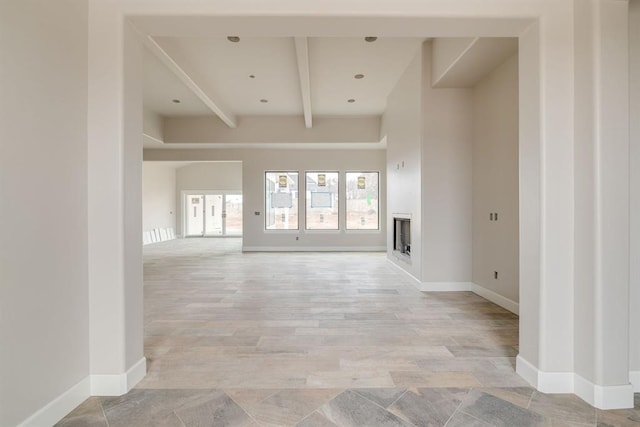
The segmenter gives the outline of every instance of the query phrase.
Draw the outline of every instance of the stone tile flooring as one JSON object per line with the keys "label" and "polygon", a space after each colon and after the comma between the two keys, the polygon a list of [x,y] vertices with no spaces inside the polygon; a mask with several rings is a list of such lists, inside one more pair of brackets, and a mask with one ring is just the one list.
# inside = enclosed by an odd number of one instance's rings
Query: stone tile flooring
{"label": "stone tile flooring", "polygon": [[640,426],[640,395],[636,395],[636,409],[599,412],[573,395],[545,395],[530,388],[514,371],[518,340],[518,317],[472,293],[421,293],[379,253],[240,253],[240,239],[185,239],[145,246],[145,354],[148,360],[148,376],[132,391],[121,397],[91,397],[57,425],[62,426],[531,426]]}

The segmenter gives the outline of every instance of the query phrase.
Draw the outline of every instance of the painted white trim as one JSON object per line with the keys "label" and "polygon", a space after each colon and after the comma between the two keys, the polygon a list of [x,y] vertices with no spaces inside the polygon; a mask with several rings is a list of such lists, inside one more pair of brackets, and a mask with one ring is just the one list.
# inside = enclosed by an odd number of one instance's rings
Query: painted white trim
{"label": "painted white trim", "polygon": [[401,261],[405,263],[407,262],[395,256],[391,257],[387,256],[386,260],[394,267],[399,271],[403,273],[414,282],[413,284],[419,289],[421,282],[419,279],[414,276],[409,272],[402,268],[399,263]]}
{"label": "painted white trim", "polygon": [[597,385],[585,379],[579,375],[574,374],[574,393],[591,405],[597,408],[606,410],[611,409],[622,409],[634,407],[633,384],[606,386]]}
{"label": "painted white trim", "polygon": [[636,393],[640,393],[640,371],[630,371],[629,375],[630,381],[634,388],[634,392]]}
{"label": "painted white trim", "polygon": [[632,408],[634,404],[634,386],[631,384],[604,386],[597,385],[572,372],[545,372],[538,369],[519,355],[516,357],[516,372],[535,388],[544,393],[573,393],[591,405],[599,409],[615,409]]}
{"label": "painted white trim", "polygon": [[343,247],[337,246],[310,246],[312,247],[304,246],[243,246],[242,251],[245,252],[382,252],[386,251],[386,246],[347,246]]}
{"label": "painted white trim", "polygon": [[126,373],[126,378],[128,391],[132,389],[136,385],[146,376],[147,370],[146,361],[146,357],[142,357],[139,361],[134,364]]}
{"label": "painted white trim", "polygon": [[38,427],[55,425],[58,422],[90,396],[90,378],[88,376],[44,406],[24,421],[17,426],[19,427]]}
{"label": "painted white trim", "polygon": [[472,291],[472,283],[468,282],[421,282],[417,285],[419,290],[425,292],[449,292]]}
{"label": "painted white trim", "polygon": [[573,393],[574,387],[574,380],[572,372],[546,372],[538,370],[535,366],[523,358],[519,354],[516,359],[516,372],[535,388],[540,391],[546,393]]}
{"label": "painted white trim", "polygon": [[491,290],[477,284],[471,282],[471,291],[484,298],[504,308],[517,315],[519,315],[519,303],[509,299]]}
{"label": "painted white trim", "polygon": [[122,374],[90,375],[91,396],[120,396],[127,393],[130,390],[146,375],[146,358],[143,357],[126,372]]}
{"label": "painted white trim", "polygon": [[525,359],[521,356],[519,354],[516,358],[516,373],[520,375],[524,379],[533,387],[537,389],[538,384],[538,380],[537,369],[530,363]]}
{"label": "painted white trim", "polygon": [[154,143],[162,145],[163,143],[164,145],[164,141],[148,134],[143,132],[143,138],[145,138]]}

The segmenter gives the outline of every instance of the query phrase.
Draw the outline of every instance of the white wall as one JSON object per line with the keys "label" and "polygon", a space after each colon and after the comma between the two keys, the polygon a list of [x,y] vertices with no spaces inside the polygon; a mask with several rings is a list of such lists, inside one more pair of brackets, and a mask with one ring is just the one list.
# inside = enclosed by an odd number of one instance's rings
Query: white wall
{"label": "white wall", "polygon": [[170,163],[156,162],[143,162],[143,231],[152,230],[156,228],[174,228],[176,231],[176,220],[177,216],[176,207],[176,166]]}
{"label": "white wall", "polygon": [[141,48],[139,39],[122,16],[119,3],[89,0],[88,120],[88,194],[89,258],[90,350],[91,392],[95,395],[119,395],[126,392],[146,374],[143,350],[142,276],[142,135],[143,131],[142,116]]}
{"label": "white wall", "polygon": [[[392,91],[387,100],[387,108],[382,118],[381,132],[387,141],[387,187],[391,189],[387,197],[387,233],[386,238],[387,252],[389,259],[421,281],[422,246],[421,231],[422,218],[421,203],[421,173],[422,107],[421,103],[422,65],[422,51],[418,52]],[[393,213],[411,215],[411,257],[410,262],[393,255]]]}
{"label": "white wall", "polygon": [[190,164],[180,167],[175,170],[175,194],[174,203],[177,209],[177,223],[176,232],[180,235],[184,235],[184,227],[182,215],[184,201],[181,199],[184,191],[208,190],[215,191],[237,191],[242,192],[242,162],[236,161],[229,162],[202,162]]}
{"label": "white wall", "polygon": [[149,136],[160,141],[164,141],[164,119],[158,114],[144,107],[143,114],[143,130],[144,134]]}
{"label": "white wall", "polygon": [[432,55],[431,72],[432,80],[431,84],[435,86],[441,78],[445,76],[449,70],[470,47],[472,47],[476,39],[475,37],[438,37],[432,43]]}
{"label": "white wall", "polygon": [[640,0],[630,0],[629,50],[630,58],[630,132],[630,151],[631,165],[630,169],[631,197],[631,211],[630,215],[631,221],[631,251],[630,256],[631,262],[630,281],[631,285],[630,294],[631,307],[630,312],[630,370],[635,372],[635,391],[640,393],[640,261],[640,210]]}
{"label": "white wall", "polygon": [[432,87],[431,41],[423,44],[422,105],[423,126],[422,131],[422,282],[432,286],[448,288],[461,284],[466,287],[471,280],[472,246],[472,175],[472,156],[473,124],[472,91],[468,89],[438,89]]}
{"label": "white wall", "polygon": [[[48,1],[0,1],[0,91],[2,95],[0,102],[0,179],[1,221],[5,225],[0,243],[0,426],[15,426],[56,398],[62,397],[56,409],[60,417],[88,396],[88,383],[74,388],[89,375],[89,321],[87,267],[87,57],[87,2],[74,0]],[[39,425],[51,425],[56,419],[38,418]]]}
{"label": "white wall", "polygon": [[[473,255],[472,282],[516,303],[519,301],[519,274],[518,261],[519,255],[518,222],[519,208],[518,185],[518,55],[516,54],[499,66],[476,85],[473,91],[473,211]],[[498,221],[490,221],[490,213],[498,213]],[[498,271],[498,280],[494,279],[494,271]]]}
{"label": "white wall", "polygon": [[583,380],[603,386],[627,387],[629,379],[629,244],[629,181],[629,95],[627,11],[627,2],[606,1],[576,2],[575,133],[575,282],[574,286],[575,310],[575,371]]}
{"label": "white wall", "polygon": [[[302,229],[296,232],[264,231],[264,172],[270,170],[297,170],[302,174],[306,171],[328,170],[349,171],[381,171],[380,180],[383,184],[386,180],[384,150],[324,150],[290,149],[286,150],[272,149],[207,149],[175,150],[144,150],[145,161],[242,161],[243,225],[243,246],[245,250],[293,250],[352,249],[379,250],[385,247],[386,235],[385,217],[386,195],[385,185],[381,189],[381,230],[376,232],[367,231],[359,232],[307,232]],[[341,195],[340,206],[341,224],[344,224],[343,211],[344,195]],[[304,204],[301,199],[299,215],[304,216]],[[194,171],[203,166],[194,165]],[[260,212],[259,216],[254,215],[255,211]],[[177,179],[180,181],[180,171]]]}
{"label": "white wall", "polygon": [[328,143],[355,142],[379,142],[380,118],[376,116],[364,117],[313,117],[313,128],[306,128],[303,116],[244,116],[239,118],[239,126],[235,128],[230,128],[216,116],[205,116],[201,117],[176,117],[164,119],[164,142],[169,143],[272,143],[321,142]]}

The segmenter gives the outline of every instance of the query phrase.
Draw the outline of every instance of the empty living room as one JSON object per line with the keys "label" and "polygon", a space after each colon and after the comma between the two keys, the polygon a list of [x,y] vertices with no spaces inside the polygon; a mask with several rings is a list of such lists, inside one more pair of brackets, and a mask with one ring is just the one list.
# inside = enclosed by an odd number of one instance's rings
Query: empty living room
{"label": "empty living room", "polygon": [[0,312],[0,426],[449,426],[640,425],[640,46],[640,0],[461,0],[327,1],[175,0],[7,0],[0,3],[1,89],[1,211],[6,226],[2,238]]}

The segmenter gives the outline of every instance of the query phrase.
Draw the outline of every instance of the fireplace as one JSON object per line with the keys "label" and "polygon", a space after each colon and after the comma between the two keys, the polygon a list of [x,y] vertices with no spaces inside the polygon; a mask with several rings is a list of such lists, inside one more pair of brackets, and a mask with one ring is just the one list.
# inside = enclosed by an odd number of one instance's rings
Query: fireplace
{"label": "fireplace", "polygon": [[411,253],[411,219],[407,217],[398,217],[394,216],[394,253],[404,256],[410,257]]}

